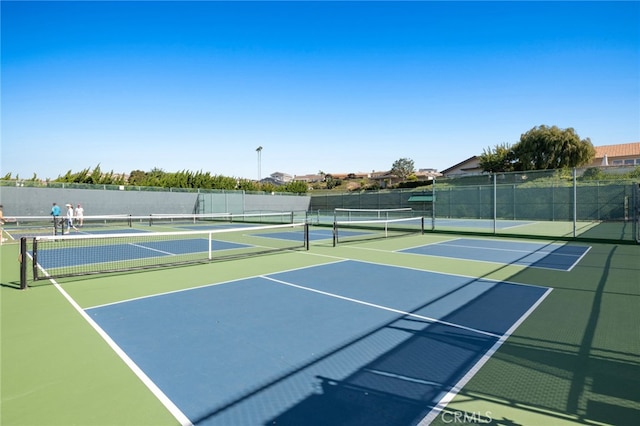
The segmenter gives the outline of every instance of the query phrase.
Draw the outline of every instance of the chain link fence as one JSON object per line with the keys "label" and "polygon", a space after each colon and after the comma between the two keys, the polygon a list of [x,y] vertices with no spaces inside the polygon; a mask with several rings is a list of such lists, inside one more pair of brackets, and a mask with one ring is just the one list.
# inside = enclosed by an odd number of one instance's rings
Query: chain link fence
{"label": "chain link fence", "polygon": [[438,178],[428,186],[411,190],[387,190],[332,194],[312,195],[310,211],[318,221],[330,218],[334,208],[386,209],[412,207],[415,215],[430,217],[432,230],[544,237],[596,239],[640,242],[640,168],[604,167],[575,169],[504,173]]}

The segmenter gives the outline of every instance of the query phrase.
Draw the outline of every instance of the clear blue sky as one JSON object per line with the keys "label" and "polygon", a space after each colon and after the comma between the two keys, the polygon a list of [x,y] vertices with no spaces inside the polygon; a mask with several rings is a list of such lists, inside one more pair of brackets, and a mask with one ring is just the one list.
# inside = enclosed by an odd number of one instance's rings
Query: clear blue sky
{"label": "clear blue sky", "polygon": [[159,168],[169,172],[186,170],[253,179],[258,177],[257,147],[262,145],[261,178],[277,171],[293,174],[387,171],[398,158],[411,158],[417,167],[442,170],[498,144],[518,142],[521,134],[541,124],[574,128],[581,138],[590,138],[594,146],[640,141],[640,2],[176,2],[1,2],[1,175],[48,178],[97,166],[118,173]]}

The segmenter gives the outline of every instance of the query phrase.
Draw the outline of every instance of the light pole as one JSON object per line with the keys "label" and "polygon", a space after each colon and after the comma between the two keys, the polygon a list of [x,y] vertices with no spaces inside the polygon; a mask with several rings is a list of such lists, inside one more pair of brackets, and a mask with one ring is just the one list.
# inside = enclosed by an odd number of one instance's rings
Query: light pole
{"label": "light pole", "polygon": [[258,154],[258,182],[260,182],[261,178],[261,158],[262,146],[259,146],[256,150],[256,151]]}

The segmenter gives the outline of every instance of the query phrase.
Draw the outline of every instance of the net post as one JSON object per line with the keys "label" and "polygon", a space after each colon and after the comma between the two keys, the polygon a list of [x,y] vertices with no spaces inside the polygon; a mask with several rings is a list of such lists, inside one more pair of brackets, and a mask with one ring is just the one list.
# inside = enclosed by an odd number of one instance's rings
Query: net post
{"label": "net post", "polygon": [[133,221],[132,218],[132,214],[129,214],[128,217],[128,225],[131,229]]}
{"label": "net post", "polygon": [[38,255],[37,238],[33,237],[32,248],[32,271],[34,280],[38,280]]}
{"label": "net post", "polygon": [[424,235],[424,220],[425,220],[424,216],[421,216],[421,235]]}
{"label": "net post", "polygon": [[28,258],[27,251],[27,237],[20,237],[20,250],[18,259],[20,264],[20,289],[23,290],[27,288],[27,256]]}
{"label": "net post", "polygon": [[336,247],[337,243],[337,223],[334,219],[333,228],[333,247]]}
{"label": "net post", "polygon": [[307,223],[305,223],[304,227],[304,231],[305,247],[308,252],[309,249],[309,244],[310,246],[309,237],[309,224]]}

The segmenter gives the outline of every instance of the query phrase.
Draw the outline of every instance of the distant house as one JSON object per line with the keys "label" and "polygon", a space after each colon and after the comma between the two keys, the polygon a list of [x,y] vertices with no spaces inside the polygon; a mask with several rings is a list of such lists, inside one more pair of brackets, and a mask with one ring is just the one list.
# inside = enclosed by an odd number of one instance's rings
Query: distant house
{"label": "distant house", "polygon": [[375,172],[375,171],[370,174],[370,179],[375,181],[378,183],[379,187],[383,189],[401,182],[401,179],[400,179],[389,171],[381,171]]}
{"label": "distant house", "polygon": [[640,142],[631,143],[599,146],[595,146],[596,154],[594,160],[592,161],[591,166],[640,166]]}
{"label": "distant house", "polygon": [[442,171],[441,175],[445,177],[450,177],[466,175],[476,175],[484,173],[480,165],[480,158],[477,156],[473,156],[459,163],[458,163],[453,166]]}
{"label": "distant house", "polygon": [[[599,146],[595,146],[596,154],[590,166],[640,166],[640,142],[611,145]],[[480,166],[480,158],[477,156],[473,156],[442,171],[441,174],[446,177],[452,177],[466,175],[477,175],[485,173]]]}
{"label": "distant house", "polygon": [[438,177],[443,175],[436,170],[438,169],[428,168],[422,168],[424,169],[419,169],[415,174],[419,181],[429,181],[433,180],[434,177]]}
{"label": "distant house", "polygon": [[294,178],[290,175],[285,173],[278,172],[274,172],[268,177],[261,180],[261,182],[266,183],[271,183],[275,185],[283,185],[292,181],[293,179]]}
{"label": "distant house", "polygon": [[322,182],[324,179],[324,175],[320,174],[309,174],[305,175],[295,175],[293,178],[294,181],[299,181],[309,183]]}
{"label": "distant house", "polygon": [[[391,185],[394,185],[402,182],[402,180],[395,175],[390,172],[392,171],[375,172],[375,171],[370,174],[370,179],[377,181],[380,187],[381,188],[385,188]],[[420,169],[414,173],[418,181],[424,181],[424,182],[433,180],[434,177],[440,176],[443,174],[438,173],[436,169],[428,168]]]}

